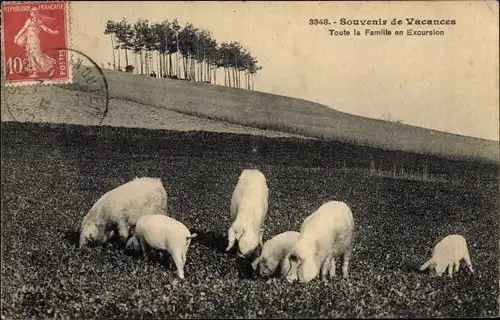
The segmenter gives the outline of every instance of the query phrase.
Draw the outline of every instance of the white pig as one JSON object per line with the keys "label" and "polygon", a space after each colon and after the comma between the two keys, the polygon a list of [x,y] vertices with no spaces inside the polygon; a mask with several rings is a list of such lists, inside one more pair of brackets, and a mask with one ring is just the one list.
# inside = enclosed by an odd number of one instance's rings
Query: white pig
{"label": "white pig", "polygon": [[343,256],[343,263],[342,267],[343,279],[348,277],[349,262],[352,255],[354,222],[352,213],[350,209],[345,203],[336,201],[331,201],[322,205],[313,213],[305,219],[301,227],[299,239],[292,250],[288,253],[286,258],[289,271],[285,277],[290,282],[298,279],[301,283],[308,283],[320,274],[323,280],[327,280],[327,273],[332,279],[335,275],[335,259],[341,255]]}
{"label": "white pig", "polygon": [[228,244],[226,251],[230,251],[238,240],[238,257],[248,257],[254,253],[258,246],[262,244],[263,229],[262,226],[267,214],[268,206],[268,189],[265,176],[259,170],[245,169],[241,174],[232,195],[230,210],[231,216],[233,223],[228,231]]}
{"label": "white pig", "polygon": [[285,258],[288,253],[294,246],[299,239],[300,233],[295,231],[288,231],[277,235],[264,243],[260,256],[253,261],[252,268],[255,270],[259,269],[260,276],[265,277],[269,277],[275,272],[278,267],[280,267],[280,277],[285,277],[284,271],[289,271],[285,267]]}
{"label": "white pig", "polygon": [[178,277],[184,280],[184,270],[188,249],[192,239],[197,237],[196,233],[192,234],[184,224],[170,217],[163,215],[147,215],[139,218],[136,225],[134,236],[130,238],[127,244],[127,249],[141,250],[145,259],[149,259],[149,251],[151,248],[157,250],[166,251],[170,254],[177,269]]}
{"label": "white pig", "polygon": [[430,267],[434,269],[437,276],[441,276],[444,271],[448,269],[448,275],[452,277],[454,271],[457,272],[460,266],[460,262],[463,258],[472,274],[473,270],[467,246],[465,238],[463,236],[454,234],[455,235],[449,235],[436,244],[433,251],[432,257],[421,266],[420,269],[422,271]]}
{"label": "white pig", "polygon": [[113,229],[117,227],[120,238],[124,243],[128,238],[131,230],[142,215],[153,214],[166,214],[167,204],[167,194],[163,185],[160,179],[143,177],[145,178],[137,178],[105,193],[91,208],[81,223],[79,244],[81,248],[91,242],[96,242],[104,245],[114,233]]}

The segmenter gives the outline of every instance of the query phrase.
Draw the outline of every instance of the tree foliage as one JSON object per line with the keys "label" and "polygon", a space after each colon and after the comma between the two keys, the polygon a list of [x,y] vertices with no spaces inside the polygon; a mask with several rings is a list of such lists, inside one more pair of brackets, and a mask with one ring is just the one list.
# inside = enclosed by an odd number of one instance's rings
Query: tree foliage
{"label": "tree foliage", "polygon": [[[258,60],[249,51],[236,41],[218,43],[209,30],[197,27],[190,23],[181,28],[177,19],[154,22],[142,18],[131,24],[124,18],[118,22],[108,20],[103,34],[110,35],[113,52],[113,69],[121,70],[120,52],[124,51],[126,70],[134,70],[143,75],[147,75],[202,82],[217,83],[217,70],[224,68],[224,84],[228,86],[253,90],[253,78],[262,67],[258,65]],[[129,62],[129,54],[133,55],[133,66]],[[117,51],[118,59],[114,58]],[[244,85],[241,80],[243,74]]]}

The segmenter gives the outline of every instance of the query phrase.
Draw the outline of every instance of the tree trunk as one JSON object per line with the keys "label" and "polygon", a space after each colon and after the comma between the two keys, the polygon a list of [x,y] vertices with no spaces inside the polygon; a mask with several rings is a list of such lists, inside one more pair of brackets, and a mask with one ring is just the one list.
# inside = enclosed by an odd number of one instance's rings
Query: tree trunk
{"label": "tree trunk", "polygon": [[111,34],[110,33],[112,46],[113,62],[113,70],[116,70],[116,67],[115,52],[114,46],[113,35]]}
{"label": "tree trunk", "polygon": [[234,73],[236,85],[235,86],[236,88],[240,88],[239,87],[238,70],[237,59],[235,54],[234,61],[235,64],[234,69]]}
{"label": "tree trunk", "polygon": [[191,58],[191,75],[192,81],[195,81],[196,82],[197,75],[196,74],[197,69],[196,68],[196,60],[193,58]]}
{"label": "tree trunk", "polygon": [[168,47],[168,32],[165,36],[165,51],[163,54],[163,66],[165,69],[163,73],[164,78],[165,77],[169,74],[167,60],[167,54],[170,53],[170,49]]}
{"label": "tree trunk", "polygon": [[129,64],[128,59],[128,50],[126,46],[125,47],[125,54],[126,62],[126,66],[127,68]]}
{"label": "tree trunk", "polygon": [[196,82],[197,79],[196,78],[197,74],[196,76],[196,60],[193,58],[191,58],[191,64],[192,70],[191,68],[192,76],[192,81]]}
{"label": "tree trunk", "polygon": [[134,72],[132,73],[136,74],[138,72],[137,57],[137,53],[134,53]]}
{"label": "tree trunk", "polygon": [[140,65],[141,75],[144,74],[144,69],[142,55],[142,51],[143,50],[139,51]]}
{"label": "tree trunk", "polygon": [[197,71],[196,66],[196,60],[193,58],[191,58],[191,69],[192,77],[192,81],[195,81],[196,83],[196,76],[197,78],[196,71]]}
{"label": "tree trunk", "polygon": [[179,55],[180,49],[178,36],[178,32],[176,32],[176,42],[177,50],[176,54],[177,58],[176,60],[177,66],[177,74],[179,78],[180,76],[180,72]]}
{"label": "tree trunk", "polygon": [[147,70],[146,72],[148,76],[151,72],[151,68],[150,53],[149,51],[146,51],[146,66]]}
{"label": "tree trunk", "polygon": [[171,54],[172,53],[168,53],[165,57],[165,60],[167,71],[166,75],[169,76],[171,76],[172,71]]}
{"label": "tree trunk", "polygon": [[169,56],[169,75],[171,78],[172,74],[172,61],[171,54],[167,55]]}
{"label": "tree trunk", "polygon": [[180,70],[179,55],[177,51],[176,54],[176,60],[175,58],[176,62],[176,73],[178,76],[178,77],[182,76],[179,74],[181,73]]}
{"label": "tree trunk", "polygon": [[162,53],[158,51],[157,56],[157,63],[158,71],[157,76],[160,78],[162,78],[163,71],[162,54]]}
{"label": "tree trunk", "polygon": [[164,76],[169,76],[171,72],[171,66],[169,61],[170,55],[170,53],[165,53],[164,60],[165,69],[165,73]]}
{"label": "tree trunk", "polygon": [[188,70],[189,80],[192,81],[193,81],[193,73],[194,75],[193,66],[193,59],[194,58],[190,57],[188,59]]}
{"label": "tree trunk", "polygon": [[211,82],[211,76],[210,67],[211,69],[210,61],[206,61],[206,68],[205,75],[206,81]]}
{"label": "tree trunk", "polygon": [[197,59],[197,68],[198,66],[197,72],[198,78],[198,82],[201,82],[202,80],[203,63],[202,61],[198,61]]}
{"label": "tree trunk", "polygon": [[165,53],[161,53],[159,54],[160,64],[160,70],[161,70],[160,74],[160,78],[163,78],[165,76],[166,72],[166,57]]}
{"label": "tree trunk", "polygon": [[117,49],[118,55],[118,69],[121,69],[121,62],[120,55],[121,57],[120,50],[120,49]]}
{"label": "tree trunk", "polygon": [[187,69],[187,57],[184,57],[184,77],[187,81],[188,76]]}
{"label": "tree trunk", "polygon": [[232,69],[233,82],[233,86],[235,89],[237,85],[236,81],[237,81],[236,75],[236,71],[234,67]]}
{"label": "tree trunk", "polygon": [[146,74],[146,51],[141,51],[141,65],[143,66],[142,71],[144,71],[140,73],[145,74]]}

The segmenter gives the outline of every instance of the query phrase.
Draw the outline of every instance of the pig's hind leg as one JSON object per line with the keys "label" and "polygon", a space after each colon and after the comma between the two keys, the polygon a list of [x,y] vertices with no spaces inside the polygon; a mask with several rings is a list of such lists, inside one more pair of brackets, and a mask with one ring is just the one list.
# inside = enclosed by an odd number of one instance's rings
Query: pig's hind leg
{"label": "pig's hind leg", "polygon": [[145,260],[149,260],[150,256],[150,249],[151,249],[145,240],[142,237],[137,240],[139,240],[139,244],[143,255],[143,257]]}
{"label": "pig's hind leg", "polygon": [[349,275],[349,266],[352,254],[352,245],[349,245],[343,254],[343,260],[342,269],[343,279],[347,279]]}
{"label": "pig's hind leg", "polygon": [[184,248],[178,248],[180,249],[172,250],[171,255],[173,261],[177,269],[177,274],[180,279],[184,279],[184,267],[186,258],[185,255]]}

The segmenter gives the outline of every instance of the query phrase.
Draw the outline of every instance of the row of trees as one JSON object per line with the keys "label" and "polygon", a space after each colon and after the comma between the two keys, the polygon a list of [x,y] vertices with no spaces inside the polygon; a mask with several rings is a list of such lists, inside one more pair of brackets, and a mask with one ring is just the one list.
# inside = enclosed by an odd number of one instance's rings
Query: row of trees
{"label": "row of trees", "polygon": [[[139,73],[148,75],[154,72],[157,76],[194,81],[217,83],[217,70],[224,68],[224,85],[228,86],[253,90],[255,74],[263,68],[258,65],[258,60],[238,42],[226,42],[218,43],[209,31],[189,23],[181,27],[176,18],[172,21],[151,22],[146,19],[140,19],[131,25],[124,17],[121,22],[108,21],[104,33],[110,36],[113,53],[113,69],[121,71],[121,52],[124,52],[126,71],[134,69]],[[130,62],[131,58],[135,61],[133,67]]]}

